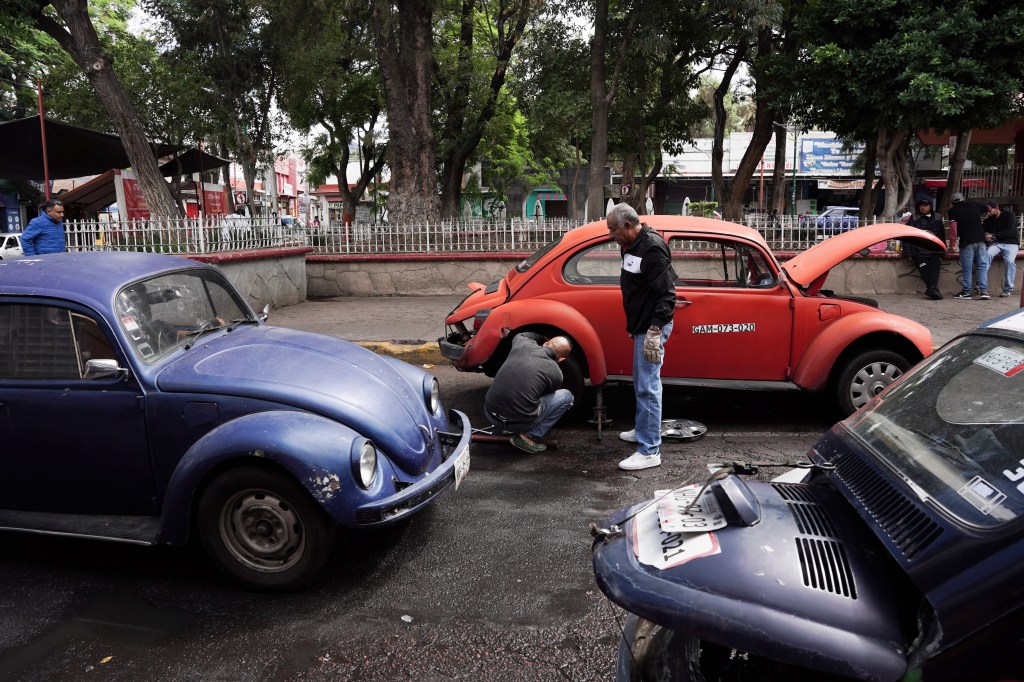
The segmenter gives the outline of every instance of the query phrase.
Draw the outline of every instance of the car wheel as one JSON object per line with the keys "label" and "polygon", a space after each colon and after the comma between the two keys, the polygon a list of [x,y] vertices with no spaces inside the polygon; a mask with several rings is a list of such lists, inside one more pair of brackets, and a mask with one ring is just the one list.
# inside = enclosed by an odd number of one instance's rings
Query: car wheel
{"label": "car wheel", "polygon": [[590,397],[585,387],[585,377],[583,369],[583,363],[577,355],[571,353],[560,365],[563,376],[562,388],[569,390],[572,394],[574,399],[572,408],[564,415],[563,419],[569,421],[578,421],[591,417],[590,412],[592,408]]}
{"label": "car wheel", "polygon": [[849,679],[816,671],[807,670],[715,644],[695,637],[683,635],[641,619],[636,630],[636,639],[631,651],[620,648],[620,655],[630,655],[634,657],[632,682],[737,682],[755,680],[759,682],[836,682]]}
{"label": "car wheel", "polygon": [[334,523],[303,487],[283,474],[256,468],[242,468],[219,475],[203,492],[198,509],[198,532],[205,548],[216,564],[229,575],[253,588],[283,590],[299,587],[317,575],[325,566],[333,545]]}
{"label": "car wheel", "polygon": [[891,384],[909,368],[911,363],[903,356],[893,351],[875,349],[860,353],[849,361],[837,375],[836,396],[839,408],[844,416],[850,415]]}

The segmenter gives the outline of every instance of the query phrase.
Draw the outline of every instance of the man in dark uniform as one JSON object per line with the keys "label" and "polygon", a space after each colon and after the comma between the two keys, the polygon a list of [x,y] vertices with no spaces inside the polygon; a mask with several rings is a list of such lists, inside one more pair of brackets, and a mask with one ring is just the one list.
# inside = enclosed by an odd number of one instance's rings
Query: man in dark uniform
{"label": "man in dark uniform", "polygon": [[[938,288],[939,279],[941,272],[942,252],[915,246],[908,244],[904,248],[904,253],[916,263],[926,288],[925,296],[933,300],[941,300],[943,296]],[[940,239],[945,243],[945,230],[942,218],[934,213],[932,203],[928,198],[923,197],[918,200],[916,205],[917,213],[907,224],[930,232]]]}
{"label": "man in dark uniform", "polygon": [[509,442],[519,449],[532,454],[543,452],[547,446],[535,441],[544,435],[573,404],[573,396],[569,390],[560,388],[564,377],[558,364],[571,354],[571,344],[566,337],[556,336],[546,341],[538,334],[523,332],[514,337],[509,355],[496,374],[492,385],[485,396],[484,411],[489,421],[495,426],[514,434]]}
{"label": "man in dark uniform", "polygon": [[636,400],[635,428],[619,435],[624,440],[637,443],[636,452],[618,464],[624,470],[638,470],[660,465],[662,406],[662,390],[660,372],[664,357],[664,345],[671,334],[675,301],[675,273],[671,265],[671,255],[663,237],[641,222],[635,210],[627,204],[617,204],[607,215],[607,225],[611,238],[621,247],[622,261],[620,281],[626,318],[626,331],[634,340],[633,383]]}

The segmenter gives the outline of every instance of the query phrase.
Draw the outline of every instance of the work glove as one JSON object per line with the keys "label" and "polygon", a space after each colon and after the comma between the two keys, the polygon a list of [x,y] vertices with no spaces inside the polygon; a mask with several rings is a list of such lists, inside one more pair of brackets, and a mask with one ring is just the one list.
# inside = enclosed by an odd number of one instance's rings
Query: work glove
{"label": "work glove", "polygon": [[650,329],[646,333],[643,345],[643,353],[646,360],[652,363],[657,363],[661,361],[663,353],[661,338],[661,331]]}

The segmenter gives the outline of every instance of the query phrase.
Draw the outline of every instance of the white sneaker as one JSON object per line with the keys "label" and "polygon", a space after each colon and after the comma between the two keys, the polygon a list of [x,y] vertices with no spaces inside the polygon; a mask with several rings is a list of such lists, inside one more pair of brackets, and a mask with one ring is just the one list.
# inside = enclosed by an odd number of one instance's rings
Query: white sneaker
{"label": "white sneaker", "polygon": [[636,452],[618,464],[620,469],[629,471],[638,470],[660,466],[661,462],[661,457],[659,453],[648,455]]}
{"label": "white sneaker", "polygon": [[638,442],[636,436],[635,428],[634,430],[624,431],[619,434],[619,438],[624,441],[634,443]]}

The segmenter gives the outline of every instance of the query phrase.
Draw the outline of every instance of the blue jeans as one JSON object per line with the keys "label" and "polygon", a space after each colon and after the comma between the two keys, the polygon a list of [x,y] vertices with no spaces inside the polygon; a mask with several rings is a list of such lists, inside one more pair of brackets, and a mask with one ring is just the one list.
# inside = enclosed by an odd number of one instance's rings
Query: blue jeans
{"label": "blue jeans", "polygon": [[[634,335],[633,376],[633,383],[636,400],[635,432],[637,440],[637,452],[646,455],[658,454],[660,450],[661,438],[660,434],[662,417],[662,386],[660,378],[660,370],[663,363],[664,351],[662,361],[655,363],[648,362],[643,354],[643,346],[645,335]],[[670,323],[662,328],[661,337],[663,350],[671,333],[674,324]]]}
{"label": "blue jeans", "polygon": [[1019,244],[1007,243],[997,243],[988,246],[987,253],[988,261],[990,265],[995,256],[1001,254],[1005,265],[1005,274],[1002,292],[1009,293],[1013,291],[1015,282],[1016,268],[1015,261],[1019,248]]}
{"label": "blue jeans", "polygon": [[988,292],[988,280],[987,276],[989,261],[986,244],[979,242],[963,246],[960,250],[960,260],[962,268],[962,277],[963,293],[972,294],[972,281],[973,269],[976,265],[978,272],[977,281],[977,287],[982,292]]}
{"label": "blue jeans", "polygon": [[525,433],[530,439],[542,438],[547,432],[572,406],[574,401],[572,393],[566,389],[558,389],[553,393],[542,396],[540,403],[540,411],[537,418],[533,423],[503,422],[495,419],[487,409],[484,410],[485,415],[492,424],[500,429],[516,433]]}

